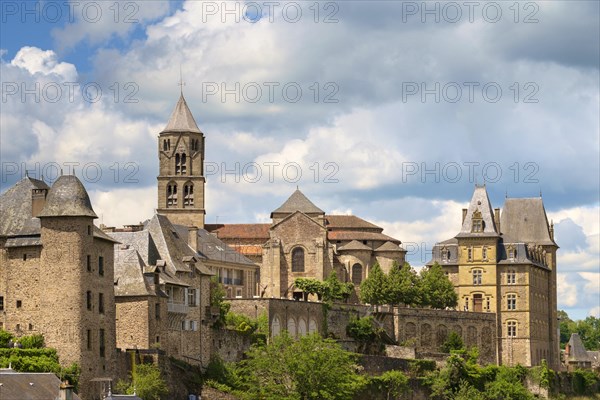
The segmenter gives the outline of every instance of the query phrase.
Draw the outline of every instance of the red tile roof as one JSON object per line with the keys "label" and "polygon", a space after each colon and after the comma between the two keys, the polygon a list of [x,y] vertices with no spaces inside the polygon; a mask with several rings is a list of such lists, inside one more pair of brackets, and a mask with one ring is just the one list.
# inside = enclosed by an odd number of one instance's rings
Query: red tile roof
{"label": "red tile roof", "polygon": [[211,233],[215,233],[219,239],[264,239],[264,241],[269,240],[269,229],[272,224],[209,224],[205,225],[205,229]]}

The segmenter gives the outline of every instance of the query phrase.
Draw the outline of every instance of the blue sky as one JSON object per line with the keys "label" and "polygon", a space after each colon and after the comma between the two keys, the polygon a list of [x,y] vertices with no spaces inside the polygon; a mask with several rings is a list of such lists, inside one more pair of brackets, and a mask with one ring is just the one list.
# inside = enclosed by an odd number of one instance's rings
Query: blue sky
{"label": "blue sky", "polygon": [[474,2],[471,9],[460,2],[328,2],[232,3],[200,1],[178,2],[142,1],[20,2],[2,2],[1,41],[2,118],[0,122],[1,190],[5,190],[27,170],[51,180],[62,169],[74,168],[86,184],[102,223],[120,226],[149,218],[156,206],[157,138],[177,100],[181,68],[186,99],[207,139],[207,222],[267,222],[269,214],[298,186],[320,207],[330,213],[352,213],[382,225],[386,232],[415,249],[409,258],[414,266],[423,265],[434,242],[454,236],[460,228],[461,209],[468,203],[475,183],[486,182],[494,208],[501,207],[505,197],[543,197],[549,218],[554,221],[559,249],[559,307],[578,318],[600,314],[599,101],[599,5],[596,1]]}

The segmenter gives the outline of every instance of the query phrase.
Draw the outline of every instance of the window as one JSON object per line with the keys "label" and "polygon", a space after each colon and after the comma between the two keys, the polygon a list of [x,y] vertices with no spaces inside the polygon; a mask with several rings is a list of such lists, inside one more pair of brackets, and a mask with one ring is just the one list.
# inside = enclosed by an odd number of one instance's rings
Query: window
{"label": "window", "polygon": [[86,335],[87,343],[87,350],[92,350],[92,342],[91,331],[89,328],[87,331],[87,337]]}
{"label": "window", "polygon": [[242,290],[241,288],[237,288],[236,291],[236,298],[242,298]]}
{"label": "window", "polygon": [[517,250],[513,248],[510,248],[508,251],[508,257],[510,261],[515,261],[517,254]]}
{"label": "window", "polygon": [[4,297],[2,296],[0,296],[0,311],[3,311],[4,309]]}
{"label": "window", "polygon": [[98,272],[100,276],[103,276],[104,274],[104,258],[101,256],[99,256],[98,265]]}
{"label": "window", "polygon": [[194,192],[193,190],[194,188],[192,183],[186,183],[184,187],[184,196],[183,203],[184,207],[187,206],[194,206]]}
{"label": "window", "polygon": [[507,336],[510,337],[516,337],[517,335],[517,322],[515,321],[508,321],[507,324]]}
{"label": "window", "polygon": [[467,251],[467,255],[468,261],[472,261],[473,259],[472,255],[473,252],[471,247],[469,247]]}
{"label": "window", "polygon": [[86,262],[87,267],[87,271],[90,272],[92,271],[91,260],[91,255],[87,255]]}
{"label": "window", "polygon": [[160,305],[161,304],[157,303],[155,305],[155,317],[156,319],[160,319]]}
{"label": "window", "polygon": [[516,271],[514,270],[509,270],[507,274],[507,284],[515,284],[516,282]]}
{"label": "window", "polygon": [[167,186],[167,207],[170,207],[177,206],[177,184],[175,183],[169,183]]}
{"label": "window", "polygon": [[87,309],[90,310],[92,310],[92,292],[87,290],[86,295]]}
{"label": "window", "polygon": [[185,153],[183,153],[181,157],[181,174],[184,175],[186,174],[186,164],[187,158]]}
{"label": "window", "polygon": [[360,285],[362,281],[362,271],[363,269],[361,264],[357,263],[352,266],[352,283],[355,285]]}
{"label": "window", "polygon": [[516,310],[516,294],[508,294],[507,297],[507,309],[510,310]]}
{"label": "window", "polygon": [[304,272],[304,249],[298,247],[292,250],[292,272]]}
{"label": "window", "polygon": [[474,270],[472,271],[473,277],[473,285],[481,285],[482,283],[482,270]]}
{"label": "window", "polygon": [[91,225],[88,225],[87,227],[87,231],[88,235],[92,235],[92,229]]}
{"label": "window", "polygon": [[24,253],[23,256],[23,261],[26,261],[27,259],[27,254]]}
{"label": "window", "polygon": [[99,332],[99,349],[100,357],[105,357],[105,333],[104,329],[100,329]]}
{"label": "window", "polygon": [[22,302],[21,300],[17,300],[16,303],[16,308],[21,308],[22,306]]}
{"label": "window", "polygon": [[98,310],[100,314],[104,314],[104,298],[103,293],[99,293],[98,296],[98,306],[99,306]]}
{"label": "window", "polygon": [[175,157],[175,171],[176,175],[185,175],[186,173],[186,166],[187,158],[185,153],[179,154],[178,152]]}
{"label": "window", "polygon": [[442,261],[447,262],[449,261],[451,256],[450,251],[451,250],[446,249],[442,249]]}
{"label": "window", "polygon": [[483,232],[483,220],[479,219],[473,219],[472,226],[472,232],[478,233],[479,232]]}
{"label": "window", "polygon": [[482,256],[483,260],[487,260],[488,258],[487,249],[488,248],[484,246],[482,249]]}
{"label": "window", "polygon": [[28,329],[31,330],[33,330],[34,326],[33,328],[33,324],[29,323],[28,325]]}
{"label": "window", "polygon": [[197,306],[198,304],[198,298],[199,290],[197,289],[187,289],[187,302],[188,306]]}

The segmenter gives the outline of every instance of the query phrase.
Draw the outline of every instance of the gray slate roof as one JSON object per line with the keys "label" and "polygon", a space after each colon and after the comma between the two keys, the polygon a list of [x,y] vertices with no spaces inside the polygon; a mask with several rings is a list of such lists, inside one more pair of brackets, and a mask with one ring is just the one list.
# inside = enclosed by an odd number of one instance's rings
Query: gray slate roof
{"label": "gray slate roof", "polygon": [[[471,201],[468,208],[467,213],[460,232],[456,237],[467,236],[497,236],[498,234],[494,221],[492,208],[485,185],[480,186],[476,185]],[[476,211],[481,212],[484,223],[484,228],[483,233],[472,233],[472,229],[473,213]]]}
{"label": "gray slate roof", "polygon": [[500,224],[505,242],[520,242],[551,245],[556,243],[550,237],[548,222],[542,198],[511,198],[505,200],[504,206],[501,213]]}
{"label": "gray slate roof", "polygon": [[273,214],[289,214],[298,211],[302,212],[306,214],[320,214],[324,215],[325,213],[314,204],[297,188],[288,199],[278,208],[271,213],[271,219],[273,216]]}
{"label": "gray slate roof", "polygon": [[115,287],[115,296],[139,296],[156,295],[151,289],[143,275],[145,266],[144,262],[135,249],[130,247],[123,249],[118,246],[115,251],[114,275],[116,284]]}
{"label": "gray slate roof", "polygon": [[29,177],[25,177],[0,196],[0,236],[9,236],[18,234],[29,221],[32,216],[32,208],[31,199],[32,189],[49,189],[49,187],[45,182],[35,179]]}
{"label": "gray slate roof", "polygon": [[389,241],[388,241],[376,249],[377,252],[397,252],[404,251],[398,245],[393,243]]}
{"label": "gray slate roof", "polygon": [[[210,233],[204,229],[198,229],[198,236],[197,245],[198,247],[197,258],[205,260],[240,264],[250,266],[256,266],[256,264],[246,257],[230,247],[224,242],[220,240],[217,236]],[[188,239],[189,231],[187,227],[182,225],[173,225],[181,238],[187,243]]]}
{"label": "gray slate roof", "polygon": [[[0,382],[2,385],[0,388],[0,398],[3,400],[54,400],[59,398],[61,381],[57,376],[52,373],[34,373],[26,372],[20,373],[8,368],[6,369],[0,369]],[[73,400],[81,400],[76,394],[73,394]]]}
{"label": "gray slate roof", "polygon": [[176,106],[171,115],[167,125],[161,133],[172,132],[189,132],[202,133],[198,127],[192,114],[184,98],[183,94],[181,94]]}
{"label": "gray slate roof", "polygon": [[73,175],[61,175],[54,183],[47,196],[44,208],[38,216],[39,217],[72,216],[84,216],[98,218],[93,210],[89,196],[85,188],[79,179]]}
{"label": "gray slate roof", "polygon": [[568,361],[579,362],[591,362],[592,360],[590,356],[586,350],[580,337],[578,333],[572,333],[572,334],[568,343],[569,349],[569,354]]}
{"label": "gray slate roof", "polygon": [[337,248],[338,251],[370,251],[374,250],[370,247],[356,240],[353,240],[348,243],[344,245]]}

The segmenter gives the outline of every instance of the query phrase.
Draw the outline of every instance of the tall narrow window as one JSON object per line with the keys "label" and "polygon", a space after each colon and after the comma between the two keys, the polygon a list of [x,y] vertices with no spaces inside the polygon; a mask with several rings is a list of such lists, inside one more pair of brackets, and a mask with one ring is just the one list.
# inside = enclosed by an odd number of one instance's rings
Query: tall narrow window
{"label": "tall narrow window", "polygon": [[179,153],[178,152],[175,156],[175,174],[177,175],[181,174],[181,157]]}
{"label": "tall narrow window", "polygon": [[484,246],[482,249],[482,256],[483,260],[487,260],[488,258],[488,251],[487,247]]}
{"label": "tall narrow window", "polygon": [[362,273],[363,269],[361,264],[357,263],[352,266],[352,283],[355,285],[360,285],[362,281]]}
{"label": "tall narrow window", "polygon": [[508,294],[507,297],[507,309],[510,310],[516,310],[516,294]]}
{"label": "tall narrow window", "polygon": [[469,247],[467,251],[467,255],[468,261],[472,261],[473,259],[473,252],[471,247]]}
{"label": "tall narrow window", "polygon": [[90,272],[92,271],[91,260],[91,255],[87,255],[86,260],[87,271]]}
{"label": "tall narrow window", "polygon": [[99,332],[99,353],[100,357],[105,357],[105,333],[104,329],[100,329]]}
{"label": "tall narrow window", "polygon": [[510,337],[516,337],[517,335],[517,322],[515,321],[508,321],[507,324],[507,336]]}
{"label": "tall narrow window", "polygon": [[155,306],[155,317],[156,319],[160,319],[160,303],[156,303]]}
{"label": "tall narrow window", "polygon": [[99,293],[98,298],[98,310],[100,314],[104,314],[104,298],[103,293]]}
{"label": "tall narrow window", "polygon": [[187,162],[187,158],[185,153],[184,152],[181,156],[181,174],[184,175],[186,174],[187,167],[186,162]]}
{"label": "tall narrow window", "polygon": [[168,147],[167,149],[167,141],[165,138],[163,141],[163,151],[167,151]]}
{"label": "tall narrow window", "polygon": [[298,247],[292,250],[292,272],[304,272],[304,251],[302,248]]}
{"label": "tall narrow window", "polygon": [[175,183],[169,183],[167,186],[167,207],[172,207],[177,206],[177,184]]}
{"label": "tall narrow window", "polygon": [[3,311],[4,309],[4,297],[2,296],[0,296],[0,311]]}
{"label": "tall narrow window", "polygon": [[100,276],[103,276],[104,274],[104,258],[101,256],[99,256],[98,265],[98,272]]}
{"label": "tall narrow window", "polygon": [[473,273],[473,285],[481,285],[482,283],[482,270],[473,270],[472,275]]}
{"label": "tall narrow window", "polygon": [[92,293],[91,291],[87,291],[86,294],[86,298],[87,308],[88,310],[92,310]]}
{"label": "tall narrow window", "polygon": [[192,183],[186,183],[184,187],[184,207],[187,206],[193,207],[194,205],[194,192],[193,190],[194,188]]}
{"label": "tall narrow window", "polygon": [[89,328],[87,331],[86,341],[87,339],[87,350],[91,350],[92,348],[92,342],[91,331]]}

